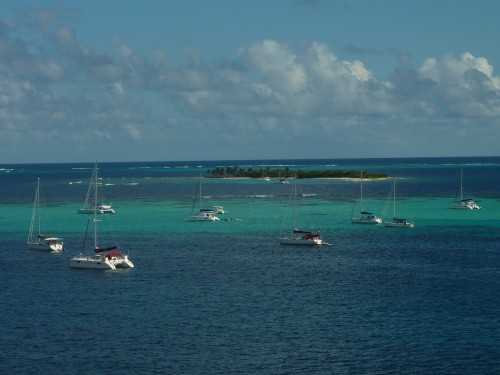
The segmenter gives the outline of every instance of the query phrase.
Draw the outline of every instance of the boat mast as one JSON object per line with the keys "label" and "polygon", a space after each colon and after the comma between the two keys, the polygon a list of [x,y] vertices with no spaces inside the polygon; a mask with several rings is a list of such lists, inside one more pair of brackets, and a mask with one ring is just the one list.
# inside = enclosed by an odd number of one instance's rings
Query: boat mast
{"label": "boat mast", "polygon": [[361,213],[363,213],[363,171],[361,171],[360,174],[360,201]]}
{"label": "boat mast", "polygon": [[464,200],[463,199],[463,168],[461,168],[460,185],[460,201]]}
{"label": "boat mast", "polygon": [[40,188],[40,178],[38,178],[37,181],[36,201],[36,206],[38,218],[38,234],[40,237],[41,231],[41,225],[40,220],[41,222],[40,213],[40,192],[39,194]]}
{"label": "boat mast", "polygon": [[31,220],[29,233],[28,238],[28,242],[32,242],[33,240],[33,232],[35,224],[35,220],[37,213],[37,202],[39,198],[39,182],[38,182],[33,203],[32,215]]}
{"label": "boat mast", "polygon": [[395,181],[393,181],[393,211],[394,221],[396,218],[396,192]]}
{"label": "boat mast", "polygon": [[96,219],[97,211],[97,199],[98,179],[98,175],[97,168],[98,170],[97,162],[96,160],[94,170],[93,176],[94,174],[94,185],[95,183],[94,190],[94,200],[93,204],[94,216],[94,253],[96,248],[97,250],[97,217]]}
{"label": "boat mast", "polygon": [[199,205],[200,213],[202,208],[201,197],[202,197],[201,190],[201,180],[202,176],[200,172],[199,183]]}
{"label": "boat mast", "polygon": [[[295,176],[294,181],[294,200],[293,217],[293,231],[298,228],[296,228],[296,203],[297,191],[296,187],[297,183],[296,184],[297,176]],[[295,236],[295,231],[294,233]]]}

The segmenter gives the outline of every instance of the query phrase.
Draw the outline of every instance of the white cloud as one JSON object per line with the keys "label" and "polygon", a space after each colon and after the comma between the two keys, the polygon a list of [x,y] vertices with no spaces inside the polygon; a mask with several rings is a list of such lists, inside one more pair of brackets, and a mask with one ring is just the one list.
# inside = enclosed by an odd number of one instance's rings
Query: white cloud
{"label": "white cloud", "polygon": [[491,117],[500,115],[500,77],[494,76],[492,67],[484,57],[474,57],[471,53],[466,52],[457,57],[453,55],[447,55],[440,59],[432,58],[426,59],[418,69],[418,77],[422,80],[427,80],[433,83],[432,87],[427,93],[427,100],[434,99],[441,108],[441,112],[445,111],[452,116]]}
{"label": "white cloud", "polygon": [[58,80],[62,78],[64,71],[63,67],[55,62],[54,61],[51,61],[47,62],[41,62],[37,64],[38,69],[43,76],[50,80]]}
{"label": "white cloud", "polygon": [[137,128],[137,127],[132,124],[128,123],[124,124],[123,125],[123,129],[128,133],[131,138],[135,140],[139,140],[142,138],[141,135],[140,131]]}
{"label": "white cloud", "polygon": [[291,94],[297,93],[303,88],[306,83],[306,74],[303,67],[297,60],[297,56],[291,52],[286,45],[282,45],[272,40],[266,40],[261,42],[255,43],[247,49],[240,50],[240,56],[263,75],[263,81],[277,90]]}
{"label": "white cloud", "polygon": [[[480,57],[476,58],[470,53],[466,52],[457,57],[450,55],[445,56],[440,60],[433,58],[429,58],[424,61],[418,71],[422,78],[430,79],[439,83],[453,83],[459,86],[467,87],[467,83],[464,79],[467,72],[475,70],[483,74],[490,79],[493,78],[493,68],[485,58]],[[498,76],[496,79],[498,84]],[[497,84],[497,89],[500,88]]]}
{"label": "white cloud", "polygon": [[239,49],[236,58],[213,62],[205,62],[192,49],[178,56],[156,49],[150,56],[142,55],[130,45],[115,37],[109,51],[82,43],[71,26],[61,25],[56,12],[39,12],[40,30],[33,42],[22,35],[31,31],[31,23],[19,33],[10,24],[0,36],[0,136],[28,147],[32,137],[56,137],[63,142],[77,142],[82,150],[91,146],[96,137],[102,137],[110,145],[128,141],[143,142],[146,150],[155,142],[178,147],[182,139],[217,142],[217,137],[223,136],[231,144],[271,144],[279,140],[285,145],[295,145],[294,137],[315,135],[326,150],[332,138],[341,143],[391,139],[393,144],[411,144],[415,137],[413,131],[425,128],[429,124],[455,124],[458,118],[478,120],[463,123],[458,134],[474,126],[489,125],[492,132],[500,125],[500,78],[494,74],[494,68],[485,57],[477,57],[469,53],[427,58],[417,69],[410,66],[398,67],[389,80],[379,80],[362,61],[341,59],[326,43],[312,42],[297,51],[284,43],[269,39],[255,42]]}

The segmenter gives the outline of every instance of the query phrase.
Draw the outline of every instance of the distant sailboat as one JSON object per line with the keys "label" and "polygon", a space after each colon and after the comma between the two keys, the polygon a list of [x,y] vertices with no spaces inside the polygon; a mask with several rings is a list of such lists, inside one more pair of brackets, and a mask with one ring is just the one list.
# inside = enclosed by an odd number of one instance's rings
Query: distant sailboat
{"label": "distant sailboat", "polygon": [[[93,210],[93,215],[89,214],[82,249],[80,254],[70,259],[70,268],[94,269],[111,270],[118,268],[133,268],[134,264],[128,259],[128,255],[120,252],[118,246],[116,245],[108,247],[99,247],[97,239],[97,218],[98,210]],[[93,218],[93,239],[94,255],[87,255],[85,254],[89,229],[91,218]],[[96,207],[97,201],[97,186],[95,187],[93,198],[93,206]],[[93,173],[93,177],[97,182],[97,162]]]}
{"label": "distant sailboat", "polygon": [[384,226],[388,227],[407,228],[413,228],[414,226],[414,221],[412,220],[408,220],[404,218],[398,218],[396,215],[396,185],[394,180],[393,182],[393,186],[389,195],[390,199],[392,196],[393,212],[393,220],[389,221],[383,221]]}
{"label": "distant sailboat", "polygon": [[463,198],[463,168],[461,169],[460,180],[460,184],[459,189],[460,199],[454,203],[450,208],[457,209],[474,210],[482,208],[471,198]]}
{"label": "distant sailboat", "polygon": [[354,217],[355,202],[353,206],[353,211],[351,217],[351,222],[361,224],[377,224],[382,223],[382,219],[371,212],[364,210],[363,205],[363,173],[361,170],[360,179],[360,216]]}
{"label": "distant sailboat", "polygon": [[33,207],[30,227],[27,244],[29,249],[34,250],[50,251],[55,252],[59,252],[64,251],[63,242],[62,238],[53,237],[41,234],[40,200],[40,178],[38,178]]}
{"label": "distant sailboat", "polygon": [[[99,197],[98,193],[98,165],[96,160],[94,167],[93,172],[87,193],[83,208],[79,209],[77,213],[84,214],[94,214],[92,213],[101,214],[115,214],[115,212],[111,205],[107,205],[102,203],[97,200]],[[93,198],[97,196],[97,199]]]}
{"label": "distant sailboat", "polygon": [[128,258],[128,254],[124,254],[119,251],[119,247],[116,245],[108,247],[99,247],[97,243],[97,225],[98,221],[94,213],[93,221],[94,237],[94,255],[85,255],[89,224],[92,216],[89,215],[83,246],[80,254],[70,259],[70,268],[93,269],[113,270],[117,268],[133,268],[134,264]]}
{"label": "distant sailboat", "polygon": [[201,181],[201,174],[199,178],[198,191],[198,201],[199,205],[198,209],[198,213],[194,213],[195,208],[196,198],[195,198],[191,212],[191,215],[185,220],[190,221],[220,221],[219,217],[216,216],[217,211],[222,211],[222,213],[225,213],[222,206],[216,206],[213,208],[208,209],[206,208],[202,208],[202,197],[201,192],[202,188]]}
{"label": "distant sailboat", "polygon": [[314,232],[305,230],[297,229],[297,209],[296,211],[297,203],[297,179],[295,176],[294,179],[293,208],[293,222],[290,235],[280,235],[280,245],[307,245],[309,246],[320,245],[324,244],[319,234]]}

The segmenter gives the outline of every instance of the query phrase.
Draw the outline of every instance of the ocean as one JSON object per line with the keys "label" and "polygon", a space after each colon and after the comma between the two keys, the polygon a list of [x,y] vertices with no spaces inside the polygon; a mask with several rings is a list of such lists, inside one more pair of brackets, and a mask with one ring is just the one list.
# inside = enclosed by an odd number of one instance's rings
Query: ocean
{"label": "ocean", "polygon": [[[98,271],[69,269],[69,258],[82,252],[87,216],[76,214],[85,199],[94,163],[0,165],[0,283],[0,374],[499,374],[500,366],[500,157],[446,158],[275,160],[99,163],[100,186],[106,202],[112,202],[116,215],[100,215],[98,240],[103,245],[118,244],[136,266],[132,269]],[[387,174],[390,178],[363,181],[363,207],[389,219],[393,216],[393,202],[388,197],[394,180],[397,187],[397,215],[416,220],[412,230],[350,223],[351,214],[359,207],[360,181],[349,179],[300,179],[297,209],[299,226],[316,229],[330,246],[309,248],[280,246],[278,240],[282,227],[288,227],[293,185],[274,180],[201,178],[203,206],[221,205],[228,213],[218,222],[186,222],[196,202],[199,177],[217,167],[304,170],[353,170]],[[64,238],[65,253],[29,251],[26,246],[37,179],[41,181],[42,225],[46,233]],[[459,192],[461,170],[463,174],[463,195],[474,198],[482,210],[454,210],[450,208]]]}

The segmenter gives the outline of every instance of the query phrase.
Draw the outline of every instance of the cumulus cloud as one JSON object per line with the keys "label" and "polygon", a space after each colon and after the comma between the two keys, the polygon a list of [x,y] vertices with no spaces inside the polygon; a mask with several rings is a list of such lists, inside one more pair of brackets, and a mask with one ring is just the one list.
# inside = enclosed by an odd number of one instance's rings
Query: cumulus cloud
{"label": "cumulus cloud", "polygon": [[447,55],[440,59],[432,58],[427,58],[417,70],[419,79],[429,82],[428,97],[436,99],[442,111],[445,110],[452,115],[459,116],[489,117],[500,115],[500,77],[494,76],[492,67],[485,58],[474,56],[470,53],[464,53],[459,56]]}
{"label": "cumulus cloud", "polygon": [[[31,131],[45,129],[47,133],[69,141],[77,140],[81,148],[96,137],[119,143],[122,138],[144,141],[164,142],[180,136],[173,136],[173,129],[192,138],[205,131],[208,137],[223,136],[232,143],[240,138],[262,142],[278,138],[285,142],[292,128],[294,135],[309,134],[312,128],[327,138],[342,135],[343,140],[377,136],[376,127],[388,133],[398,130],[397,125],[404,123],[411,127],[422,123],[452,121],[469,118],[491,120],[497,125],[500,114],[500,79],[487,59],[468,53],[426,58],[416,69],[406,63],[396,68],[390,79],[379,80],[361,60],[347,60],[340,57],[325,43],[313,42],[298,51],[280,41],[268,39],[255,42],[238,50],[236,58],[213,62],[204,61],[193,51],[172,58],[166,51],[153,50],[150,56],[138,54],[131,45],[117,38],[110,41],[110,50],[103,50],[84,43],[70,25],[65,25],[56,11],[40,11],[36,22],[0,23],[0,136],[20,142],[28,140]],[[19,36],[32,30],[33,24],[38,25],[37,42]],[[392,139],[401,140],[405,137],[392,133]]]}
{"label": "cumulus cloud", "polygon": [[139,130],[135,125],[128,123],[127,124],[123,124],[123,129],[128,133],[131,138],[135,140],[139,140],[142,138]]}
{"label": "cumulus cloud", "polygon": [[240,54],[244,58],[263,75],[263,81],[273,86],[279,91],[293,94],[299,92],[304,86],[306,82],[306,74],[302,65],[297,60],[297,56],[289,50],[287,46],[278,43],[272,40],[266,40],[254,44],[247,49],[241,51]]}

